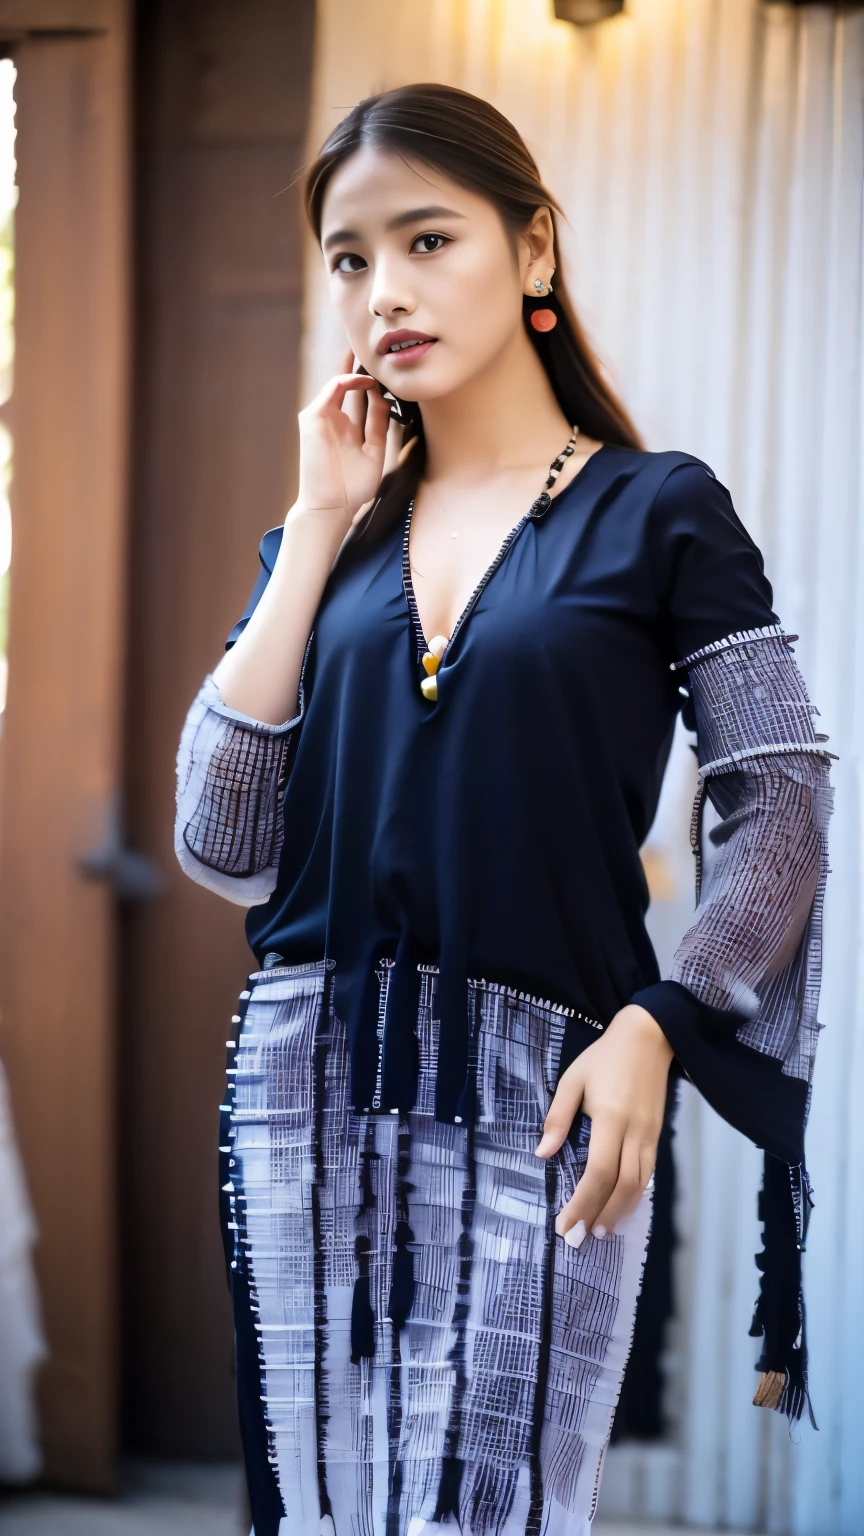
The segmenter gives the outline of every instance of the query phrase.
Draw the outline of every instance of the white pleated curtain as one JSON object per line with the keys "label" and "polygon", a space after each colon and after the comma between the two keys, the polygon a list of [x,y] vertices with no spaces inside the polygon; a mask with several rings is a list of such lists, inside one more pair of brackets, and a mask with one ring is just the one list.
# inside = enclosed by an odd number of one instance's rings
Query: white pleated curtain
{"label": "white pleated curtain", "polygon": [[[813,1397],[820,1433],[805,1428],[794,1446],[781,1416],[750,1407],[757,1343],[747,1335],[756,1289],[758,1154],[687,1091],[679,1119],[679,1308],[667,1360],[672,1433],[666,1447],[616,1446],[609,1458],[599,1512],[810,1536],[860,1536],[864,1528],[864,1320],[864,1052],[861,1029],[861,761],[864,738],[864,627],[855,608],[864,573],[862,473],[862,177],[864,173],[864,11],[853,7],[763,5],[759,0],[628,0],[626,15],[583,31],[555,19],[552,0],[320,0],[310,153],[358,98],[411,80],[440,80],[486,96],[516,123],[569,217],[563,241],[572,292],[594,342],[652,448],[685,448],[711,463],[764,552],[784,627],[801,634],[797,655],[836,752],[837,809],[832,826],[821,1039],[808,1142],[816,1199],[806,1266]],[[663,962],[692,912],[692,869],[686,839],[692,771],[682,744],[671,768],[650,847],[666,878],[652,912],[655,941]],[[320,253],[310,241],[306,282],[305,399],[339,366],[345,339],[329,308]]]}

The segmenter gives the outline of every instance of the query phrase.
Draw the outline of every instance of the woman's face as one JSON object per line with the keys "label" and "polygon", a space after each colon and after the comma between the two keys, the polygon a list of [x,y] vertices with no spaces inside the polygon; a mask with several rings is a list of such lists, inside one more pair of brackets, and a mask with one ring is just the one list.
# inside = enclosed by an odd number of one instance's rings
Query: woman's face
{"label": "woman's face", "polygon": [[[366,146],[339,166],[328,185],[323,202],[321,240],[332,300],[344,324],[353,351],[366,370],[400,398],[422,402],[452,393],[494,364],[504,348],[518,336],[530,347],[522,321],[522,297],[537,274],[548,283],[552,269],[552,224],[548,209],[538,210],[529,234],[519,240],[514,254],[497,210],[489,201],[451,181],[436,169]],[[418,335],[430,339],[393,353],[393,342]]]}

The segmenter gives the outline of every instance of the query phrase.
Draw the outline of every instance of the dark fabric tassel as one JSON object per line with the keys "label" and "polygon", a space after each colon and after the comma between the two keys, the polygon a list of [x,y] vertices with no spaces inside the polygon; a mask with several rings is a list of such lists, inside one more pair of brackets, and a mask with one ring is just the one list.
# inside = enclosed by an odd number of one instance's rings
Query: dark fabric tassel
{"label": "dark fabric tassel", "polygon": [[377,1201],[371,1175],[371,1162],[379,1160],[379,1154],[372,1150],[365,1148],[360,1155],[360,1189],[362,1197],[362,1202],[358,1211],[358,1216],[364,1215],[376,1207]]}
{"label": "dark fabric tassel", "polygon": [[415,1188],[409,1181],[411,1158],[411,1139],[407,1120],[400,1120],[397,1155],[395,1249],[392,1265],[388,1314],[397,1332],[403,1328],[412,1308],[415,1291],[414,1258],[409,1246],[414,1242],[414,1234],[410,1225],[409,1197]]}
{"label": "dark fabric tassel", "polygon": [[542,1283],[542,1306],[536,1384],[533,1402],[530,1471],[530,1503],[525,1525],[525,1536],[539,1536],[544,1524],[545,1492],[543,1478],[542,1455],[552,1341],[552,1322],[554,1299],[555,1243],[555,1221],[559,1202],[558,1187],[558,1171],[552,1158],[546,1162],[544,1173],[546,1204],[546,1223]]}
{"label": "dark fabric tassel", "polygon": [[[465,1139],[466,1163],[461,1212],[461,1230],[457,1248],[459,1263],[457,1286],[457,1299],[453,1313],[454,1343],[447,1357],[455,1369],[449,1416],[445,1434],[436,1508],[432,1518],[433,1523],[440,1523],[452,1516],[459,1522],[461,1485],[465,1463],[456,1453],[459,1447],[463,1423],[464,1402],[468,1384],[466,1364],[467,1329],[470,1313],[474,1250],[474,1224],[477,1194],[477,1181],[473,1125],[468,1125]],[[476,1042],[479,1025],[479,1007],[475,991],[469,1042],[469,1060],[476,1062]]]}
{"label": "dark fabric tassel", "polygon": [[763,1337],[763,1349],[756,1367],[761,1373],[753,1404],[785,1413],[790,1423],[801,1419],[806,1408],[813,1428],[817,1427],[808,1391],[807,1352],[801,1264],[812,1201],[808,1178],[803,1164],[792,1166],[766,1152],[758,1210],[763,1226],[763,1250],[755,1256],[762,1278],[749,1334]]}
{"label": "dark fabric tassel", "polygon": [[441,1470],[436,1507],[432,1519],[432,1523],[439,1523],[453,1515],[458,1521],[461,1484],[464,1471],[464,1461],[455,1457],[443,1457],[441,1465]]}
{"label": "dark fabric tassel", "polygon": [[393,1259],[388,1315],[397,1331],[403,1327],[411,1311],[415,1290],[414,1262],[413,1255],[406,1245],[414,1241],[414,1234],[407,1222],[400,1221],[396,1223],[395,1239],[396,1247]]}
{"label": "dark fabric tassel", "polygon": [[358,1236],[354,1242],[359,1271],[353,1290],[351,1319],[351,1363],[357,1365],[361,1358],[374,1358],[374,1314],[371,1306],[369,1272],[369,1253],[372,1245],[368,1236]]}
{"label": "dark fabric tassel", "polygon": [[667,1329],[674,1312],[673,1273],[674,1254],[679,1241],[674,1222],[676,1194],[676,1171],[673,1149],[674,1121],[677,1105],[678,1080],[670,1077],[665,1114],[656,1153],[652,1218],[641,1291],[637,1302],[630,1357],[627,1362],[609,1442],[614,1445],[623,1439],[660,1440],[666,1432],[663,1409],[664,1374],[663,1359]]}

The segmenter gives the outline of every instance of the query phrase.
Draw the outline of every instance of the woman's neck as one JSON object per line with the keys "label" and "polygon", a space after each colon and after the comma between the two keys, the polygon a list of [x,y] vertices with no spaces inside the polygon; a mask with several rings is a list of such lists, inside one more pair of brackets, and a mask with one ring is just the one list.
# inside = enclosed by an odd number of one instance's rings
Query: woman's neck
{"label": "woman's neck", "polygon": [[544,367],[523,329],[519,328],[503,352],[498,354],[483,373],[474,376],[467,384],[446,396],[421,404],[427,454],[424,478],[431,483],[470,486],[495,476],[550,462],[566,443],[572,427],[557,402]]}

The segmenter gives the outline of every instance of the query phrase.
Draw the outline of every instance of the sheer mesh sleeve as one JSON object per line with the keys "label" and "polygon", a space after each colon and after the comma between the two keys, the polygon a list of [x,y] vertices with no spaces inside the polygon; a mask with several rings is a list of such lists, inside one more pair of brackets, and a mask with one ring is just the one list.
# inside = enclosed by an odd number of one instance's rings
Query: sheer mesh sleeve
{"label": "sheer mesh sleeve", "polygon": [[175,852],[185,873],[214,892],[240,905],[250,906],[267,901],[275,886],[283,835],[280,794],[284,786],[292,738],[302,718],[302,704],[297,718],[276,726],[257,721],[226,707],[215,679],[208,674],[186,717],[178,753],[175,834]]}
{"label": "sheer mesh sleeve", "polygon": [[[821,908],[827,870],[827,829],[833,794],[828,782],[828,754],[813,726],[814,713],[787,637],[776,626],[731,636],[675,664],[688,670],[697,731],[700,777],[691,830],[697,861],[697,910],[675,954],[669,979],[686,987],[703,1004],[743,1016],[736,1031],[740,1042],[782,1062],[782,1071],[810,1083],[818,1029],[816,1017],[821,967]],[[718,852],[704,881],[700,849],[702,812],[706,791],[721,819],[709,837]]]}

